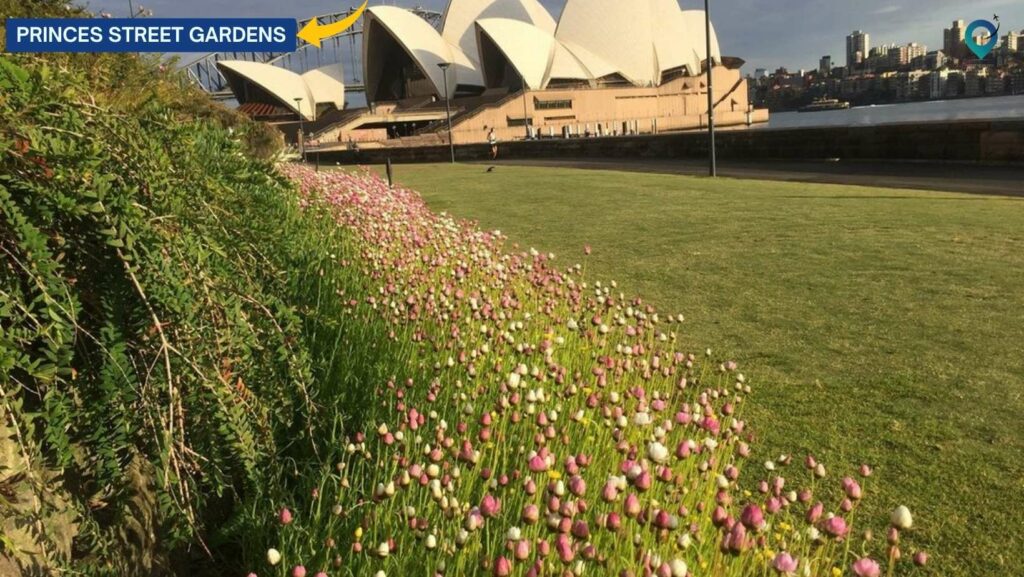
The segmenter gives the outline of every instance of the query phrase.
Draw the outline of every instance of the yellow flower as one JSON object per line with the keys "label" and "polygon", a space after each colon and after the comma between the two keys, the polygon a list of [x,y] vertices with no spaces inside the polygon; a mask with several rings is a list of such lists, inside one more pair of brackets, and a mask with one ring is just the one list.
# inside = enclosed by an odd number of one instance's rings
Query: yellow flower
{"label": "yellow flower", "polygon": [[833,567],[831,571],[831,575],[834,577],[842,577],[842,571],[841,569],[837,567]]}
{"label": "yellow flower", "polygon": [[363,535],[363,531],[362,527],[358,527],[355,531],[355,537],[356,541],[361,539]]}
{"label": "yellow flower", "polygon": [[562,476],[560,472],[555,470],[549,470],[548,473],[549,478],[553,480],[557,480],[561,478]]}
{"label": "yellow flower", "polygon": [[752,495],[751,491],[747,490],[744,490],[744,496],[748,498],[750,498]]}

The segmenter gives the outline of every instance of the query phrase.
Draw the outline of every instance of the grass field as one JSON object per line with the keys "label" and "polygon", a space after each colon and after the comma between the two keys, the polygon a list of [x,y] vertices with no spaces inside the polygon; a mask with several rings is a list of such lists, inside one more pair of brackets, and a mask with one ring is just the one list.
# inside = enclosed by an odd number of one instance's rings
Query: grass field
{"label": "grass field", "polygon": [[[735,357],[758,387],[748,415],[760,438],[763,459],[783,451],[812,452],[838,472],[864,461],[876,465],[878,478],[870,504],[879,520],[895,505],[906,504],[916,515],[915,535],[933,554],[928,574],[966,577],[1015,575],[1024,567],[1024,316],[1024,201],[1017,199],[851,187],[557,169],[502,167],[489,174],[478,165],[397,167],[397,181],[421,192],[433,209],[478,221],[483,228],[501,230],[522,247],[556,253],[563,264],[584,263],[591,279],[617,280],[622,291],[640,294],[663,311],[685,313],[689,332],[682,337],[696,349],[714,348],[718,355]],[[591,257],[582,255],[585,243],[594,247]]]}

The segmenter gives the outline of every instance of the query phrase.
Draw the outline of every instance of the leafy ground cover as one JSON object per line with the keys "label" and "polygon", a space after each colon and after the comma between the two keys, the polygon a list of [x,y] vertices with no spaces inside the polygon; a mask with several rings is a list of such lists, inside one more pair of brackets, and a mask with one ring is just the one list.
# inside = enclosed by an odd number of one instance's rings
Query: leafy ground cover
{"label": "leafy ground cover", "polygon": [[834,462],[851,465],[863,459],[875,465],[883,482],[875,486],[880,502],[903,502],[932,521],[917,534],[937,556],[936,575],[1005,575],[1024,564],[1022,536],[995,529],[1024,513],[1024,398],[1021,309],[1024,304],[1024,203],[1016,199],[852,187],[694,178],[588,171],[503,167],[488,175],[481,166],[397,166],[398,181],[421,192],[431,208],[478,221],[485,229],[500,228],[513,243],[555,253],[572,262],[582,258],[584,244],[594,251],[585,261],[589,276],[618,279],[624,288],[644,295],[660,308],[684,311],[687,321],[678,328],[680,341],[742,360],[748,375],[761,384],[745,412],[760,439],[758,456],[767,457],[798,448]]}

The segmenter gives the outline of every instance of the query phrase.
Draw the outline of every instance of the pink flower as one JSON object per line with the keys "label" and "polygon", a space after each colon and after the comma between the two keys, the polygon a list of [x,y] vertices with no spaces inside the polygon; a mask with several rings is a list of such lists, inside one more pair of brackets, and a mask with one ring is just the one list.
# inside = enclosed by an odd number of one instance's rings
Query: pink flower
{"label": "pink flower", "polygon": [[637,517],[640,513],[642,508],[639,499],[636,494],[631,493],[626,498],[624,506],[624,512],[629,517]]}
{"label": "pink flower", "polygon": [[824,530],[830,535],[837,538],[843,538],[849,530],[845,521],[842,517],[836,516],[826,520],[824,524]]}
{"label": "pink flower", "polygon": [[868,558],[862,558],[852,564],[851,568],[852,572],[858,577],[879,577],[881,572],[880,565],[872,559]]}
{"label": "pink flower", "polygon": [[924,551],[920,551],[915,553],[913,557],[913,561],[916,566],[921,567],[925,566],[928,562],[929,558],[928,554]]}
{"label": "pink flower", "polygon": [[547,471],[548,467],[547,461],[538,455],[534,455],[529,461],[529,467],[530,471],[534,473],[538,473]]}
{"label": "pink flower", "polygon": [[586,492],[586,484],[583,478],[577,475],[571,478],[568,485],[570,492],[574,495],[578,497],[582,497]]}
{"label": "pink flower", "polygon": [[780,552],[775,557],[772,564],[773,569],[782,575],[790,575],[796,572],[798,565],[798,561],[787,552]]}
{"label": "pink flower", "polygon": [[754,504],[748,504],[743,510],[740,517],[741,522],[748,528],[755,531],[761,530],[766,524],[761,508]]}
{"label": "pink flower", "polygon": [[291,576],[294,577],[306,577],[306,571],[305,567],[301,565],[297,565],[292,569]]}
{"label": "pink flower", "polygon": [[589,538],[590,534],[589,528],[586,522],[582,520],[578,520],[574,523],[573,523],[571,531],[574,537],[583,541],[587,540]]}
{"label": "pink flower", "polygon": [[718,505],[712,512],[712,521],[715,526],[720,527],[726,524],[729,517],[728,514],[724,508]]}
{"label": "pink flower", "polygon": [[287,525],[291,524],[293,520],[293,516],[290,510],[286,507],[280,510],[279,515],[279,522],[283,525]]}
{"label": "pink flower", "polygon": [[524,522],[531,525],[536,523],[539,519],[539,508],[534,504],[527,504],[524,508],[522,514],[522,518]]}
{"label": "pink flower", "polygon": [[843,487],[848,497],[853,500],[858,500],[862,498],[862,490],[859,484],[853,479],[847,476],[843,481]]}
{"label": "pink flower", "polygon": [[513,554],[515,558],[520,561],[526,560],[529,556],[530,550],[530,545],[529,541],[525,539],[518,540],[513,547]]}
{"label": "pink flower", "polygon": [[615,501],[618,497],[618,490],[616,484],[612,481],[608,481],[602,489],[601,496],[602,500],[609,503]]}
{"label": "pink flower", "polygon": [[817,522],[821,517],[824,511],[824,506],[822,502],[817,502],[808,510],[806,518],[808,523],[813,524]]}
{"label": "pink flower", "polygon": [[567,535],[560,533],[556,539],[555,547],[557,555],[562,562],[567,564],[572,562],[575,558],[575,554],[572,548],[571,542]]}
{"label": "pink flower", "polygon": [[650,489],[652,484],[652,480],[650,475],[648,471],[644,470],[638,475],[634,481],[635,487],[642,492]]}
{"label": "pink flower", "polygon": [[494,573],[495,577],[507,577],[511,575],[512,569],[511,562],[506,557],[502,556],[496,560],[494,567]]}
{"label": "pink flower", "polygon": [[500,511],[501,505],[500,500],[489,494],[484,497],[480,506],[480,510],[484,517],[493,518],[497,516]]}

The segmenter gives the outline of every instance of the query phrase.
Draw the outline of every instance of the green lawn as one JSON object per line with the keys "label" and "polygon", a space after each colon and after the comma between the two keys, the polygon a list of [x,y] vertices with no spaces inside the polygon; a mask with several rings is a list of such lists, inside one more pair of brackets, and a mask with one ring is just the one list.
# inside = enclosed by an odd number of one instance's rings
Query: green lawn
{"label": "green lawn", "polygon": [[[929,547],[933,560],[928,574],[965,577],[1018,575],[1024,565],[1024,262],[1024,200],[883,189],[610,172],[500,166],[492,175],[477,165],[396,166],[396,180],[421,192],[433,209],[476,221],[485,229],[500,229],[523,247],[556,253],[564,266],[582,261],[592,279],[617,280],[622,291],[640,294],[663,311],[687,315],[686,344],[736,358],[758,387],[747,414],[759,436],[759,458],[812,451],[838,472],[866,460],[877,466],[879,479],[869,503],[879,520],[896,504],[907,504],[916,515],[915,540]],[[593,245],[593,255],[584,259],[583,245]]]}

